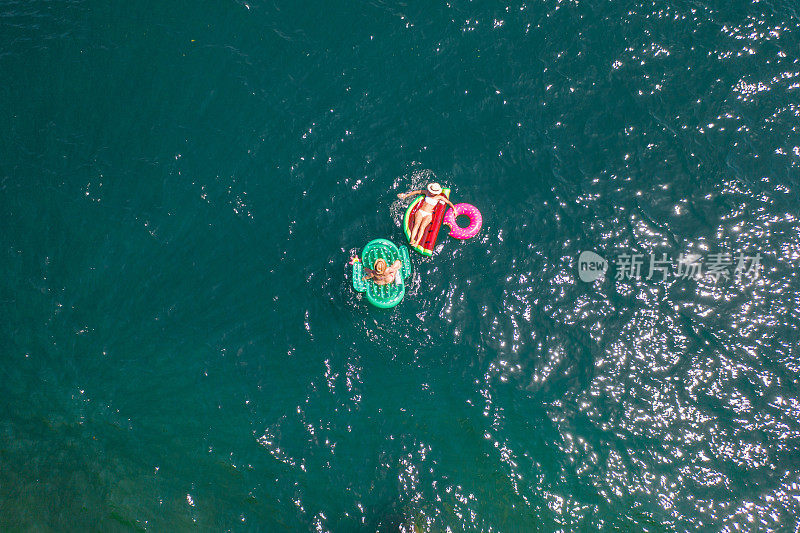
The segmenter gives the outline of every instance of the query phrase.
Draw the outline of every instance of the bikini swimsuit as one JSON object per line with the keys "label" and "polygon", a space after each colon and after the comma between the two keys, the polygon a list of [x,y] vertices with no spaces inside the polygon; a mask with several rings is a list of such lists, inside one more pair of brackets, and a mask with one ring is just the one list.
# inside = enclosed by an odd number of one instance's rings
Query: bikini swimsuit
{"label": "bikini swimsuit", "polygon": [[[424,198],[424,202],[429,205],[436,206],[440,200],[426,196]],[[433,213],[432,211],[427,211],[420,208],[417,213],[423,217],[432,217]]]}

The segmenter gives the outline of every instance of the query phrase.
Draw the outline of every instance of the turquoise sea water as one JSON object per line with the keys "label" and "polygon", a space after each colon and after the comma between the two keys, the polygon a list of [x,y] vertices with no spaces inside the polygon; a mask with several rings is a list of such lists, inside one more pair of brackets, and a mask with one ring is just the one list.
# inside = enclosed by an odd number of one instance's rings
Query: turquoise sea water
{"label": "turquoise sea water", "polygon": [[[800,524],[800,323],[797,266],[800,256],[800,11],[793,1],[620,1],[553,0],[517,2],[267,1],[128,2],[0,0],[0,530],[24,530],[497,531],[796,531]],[[415,269],[405,300],[392,311],[374,309],[350,289],[346,259],[374,237],[404,240],[398,223],[405,205],[395,195],[433,179],[453,188],[453,200],[475,204],[485,217],[480,236],[463,242],[442,235],[434,258],[412,257]],[[761,255],[760,279],[616,279],[615,257],[634,254]],[[578,280],[577,256],[592,249],[610,262],[606,277],[591,284]]]}

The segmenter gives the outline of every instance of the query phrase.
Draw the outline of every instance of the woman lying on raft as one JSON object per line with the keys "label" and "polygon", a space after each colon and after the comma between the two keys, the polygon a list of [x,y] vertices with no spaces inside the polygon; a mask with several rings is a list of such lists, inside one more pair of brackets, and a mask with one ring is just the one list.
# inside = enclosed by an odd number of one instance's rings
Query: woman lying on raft
{"label": "woman lying on raft", "polygon": [[434,209],[439,201],[442,201],[449,205],[451,209],[456,209],[448,198],[442,194],[442,187],[437,183],[429,183],[426,190],[416,190],[405,193],[398,194],[398,198],[402,199],[420,194],[424,194],[425,198],[415,213],[413,221],[409,224],[410,228],[410,232],[409,241],[412,246],[418,246],[423,237],[428,226],[432,221]]}
{"label": "woman lying on raft", "polygon": [[[376,260],[372,269],[368,268],[364,264],[363,269],[366,273],[363,279],[370,279],[378,285],[384,285],[395,282],[396,276],[402,265],[400,260],[396,260],[391,266],[387,266],[386,261],[380,258]],[[360,260],[357,255],[351,258],[351,264]]]}

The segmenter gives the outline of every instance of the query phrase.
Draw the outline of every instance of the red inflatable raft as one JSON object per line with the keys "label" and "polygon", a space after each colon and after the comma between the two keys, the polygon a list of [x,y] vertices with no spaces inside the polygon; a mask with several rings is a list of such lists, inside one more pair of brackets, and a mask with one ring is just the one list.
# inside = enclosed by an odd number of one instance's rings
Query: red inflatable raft
{"label": "red inflatable raft", "polygon": [[[432,256],[436,244],[447,206],[443,201],[439,201],[434,209],[431,222],[424,232],[423,237],[418,246],[409,246],[421,254],[427,256]],[[420,194],[409,206],[406,210],[403,222],[403,227],[406,237],[410,245],[410,225],[414,215],[419,207],[425,196]],[[442,194],[449,199],[450,188],[442,188]]]}

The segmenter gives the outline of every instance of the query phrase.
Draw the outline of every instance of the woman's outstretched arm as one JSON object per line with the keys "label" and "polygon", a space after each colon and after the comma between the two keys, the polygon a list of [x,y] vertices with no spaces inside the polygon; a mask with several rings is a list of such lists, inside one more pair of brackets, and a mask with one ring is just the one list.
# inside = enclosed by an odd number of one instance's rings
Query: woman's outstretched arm
{"label": "woman's outstretched arm", "polygon": [[[361,279],[371,279],[374,275],[374,271],[365,265],[362,264],[362,269],[365,274]],[[350,263],[351,265],[356,262],[360,262],[359,256],[355,255],[351,257]]]}
{"label": "woman's outstretched arm", "polygon": [[402,199],[406,198],[410,196],[414,196],[425,192],[422,190],[415,190],[405,193],[400,193],[396,196],[401,199]]}

